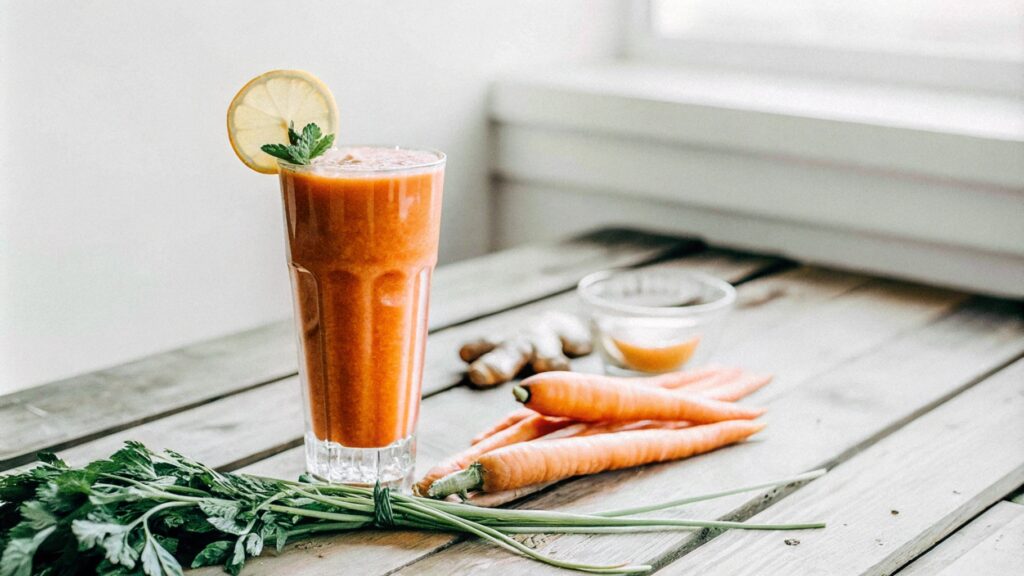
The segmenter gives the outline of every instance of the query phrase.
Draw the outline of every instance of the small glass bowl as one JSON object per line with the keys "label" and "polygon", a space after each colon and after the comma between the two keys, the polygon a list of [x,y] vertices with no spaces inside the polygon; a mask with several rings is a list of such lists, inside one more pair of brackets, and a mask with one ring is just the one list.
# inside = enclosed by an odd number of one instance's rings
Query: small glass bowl
{"label": "small glass bowl", "polygon": [[699,366],[707,362],[721,336],[722,319],[733,306],[736,296],[735,290],[729,283],[702,273],[669,268],[647,268],[634,270],[604,271],[588,275],[579,282],[577,290],[588,310],[595,346],[602,356],[605,371],[610,374],[636,376],[676,371]]}

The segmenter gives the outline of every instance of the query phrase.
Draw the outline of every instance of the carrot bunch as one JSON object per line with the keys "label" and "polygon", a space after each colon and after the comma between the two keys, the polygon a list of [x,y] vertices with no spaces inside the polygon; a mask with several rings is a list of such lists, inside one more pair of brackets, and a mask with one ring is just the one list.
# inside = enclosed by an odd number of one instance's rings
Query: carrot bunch
{"label": "carrot bunch", "polygon": [[652,377],[628,378],[567,372],[546,372],[531,376],[513,388],[514,397],[524,405],[473,439],[472,446],[436,465],[414,486],[418,493],[440,498],[455,493],[486,493],[476,501],[495,505],[521,495],[526,490],[575,476],[685,458],[739,442],[761,430],[765,425],[754,420],[765,411],[733,403],[766,385],[772,379],[733,368],[711,368],[692,372],[671,373]]}

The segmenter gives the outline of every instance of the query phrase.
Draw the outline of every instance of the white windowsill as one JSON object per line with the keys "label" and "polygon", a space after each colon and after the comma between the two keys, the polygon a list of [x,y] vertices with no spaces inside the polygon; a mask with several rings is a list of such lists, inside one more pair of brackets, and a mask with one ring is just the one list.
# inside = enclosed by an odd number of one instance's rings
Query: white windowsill
{"label": "white windowsill", "polygon": [[[496,175],[512,189],[553,188],[648,200],[774,222],[833,228],[849,235],[918,243],[931,254],[946,247],[958,257],[983,256],[1010,263],[1012,270],[1001,270],[999,286],[986,286],[984,277],[966,284],[921,270],[908,275],[1002,294],[1022,292],[1008,283],[1024,276],[1024,99],[903,87],[820,81],[797,77],[618,62],[507,77],[494,85],[490,112],[497,125]],[[739,242],[802,256],[797,239],[784,245],[752,235]],[[834,263],[844,265],[842,248],[837,248]],[[898,263],[880,271],[900,275]],[[715,230],[694,230],[716,241]],[[817,251],[816,260],[830,262]]]}
{"label": "white windowsill", "polygon": [[[762,75],[723,70],[620,62],[534,73],[499,80],[492,95],[492,116],[501,123],[538,125],[654,139],[676,143],[715,146],[904,171],[928,176],[953,178],[1018,188],[1024,185],[1024,99],[890,86],[821,81],[783,75]],[[951,163],[945,154],[957,154]]]}

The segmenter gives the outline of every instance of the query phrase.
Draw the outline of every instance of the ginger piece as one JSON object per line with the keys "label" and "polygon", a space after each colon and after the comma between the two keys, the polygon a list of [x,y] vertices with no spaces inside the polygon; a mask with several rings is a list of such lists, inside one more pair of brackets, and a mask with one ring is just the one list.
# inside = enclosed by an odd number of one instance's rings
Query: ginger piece
{"label": "ginger piece", "polygon": [[523,334],[505,340],[488,352],[482,355],[469,365],[469,380],[477,386],[486,387],[509,381],[523,368],[531,357],[533,349],[532,343]]}
{"label": "ginger piece", "polygon": [[549,312],[532,320],[533,325],[502,337],[482,337],[468,342],[462,346],[459,352],[461,358],[469,364],[469,380],[478,387],[488,387],[512,380],[529,363],[534,372],[570,369],[569,358],[588,354],[593,349],[589,332],[582,322],[573,315],[557,312]]}
{"label": "ginger piece", "polygon": [[570,366],[569,358],[564,354],[562,341],[557,333],[546,324],[527,331],[527,339],[532,345],[532,351],[529,363],[535,372],[540,372],[560,370],[568,370]]}
{"label": "ginger piece", "polygon": [[459,352],[460,358],[467,363],[472,363],[483,355],[495,349],[503,341],[499,338],[481,337],[463,344]]}
{"label": "ginger piece", "polygon": [[589,355],[593,349],[590,331],[576,316],[567,313],[551,311],[542,316],[542,322],[551,328],[559,337],[561,341],[563,352],[571,358]]}

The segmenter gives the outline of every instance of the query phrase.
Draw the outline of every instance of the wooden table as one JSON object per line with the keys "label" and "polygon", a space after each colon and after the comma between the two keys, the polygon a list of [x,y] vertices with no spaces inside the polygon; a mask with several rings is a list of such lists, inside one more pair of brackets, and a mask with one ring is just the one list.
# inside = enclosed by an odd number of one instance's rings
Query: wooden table
{"label": "wooden table", "polygon": [[[419,469],[466,445],[471,436],[515,406],[507,386],[482,392],[466,387],[456,350],[462,340],[512,325],[539,311],[579,309],[573,286],[585,273],[609,267],[654,266],[704,271],[738,285],[739,297],[718,362],[776,374],[776,380],[750,401],[770,408],[768,429],[756,440],[685,461],[567,481],[519,502],[520,506],[580,510],[623,507],[774,478],[826,466],[831,473],[802,487],[731,497],[672,511],[672,515],[704,518],[828,521],[827,530],[785,533],[685,531],[599,536],[557,535],[524,537],[528,544],[553,555],[595,562],[650,563],[663,575],[704,574],[1008,574],[1024,567],[1024,506],[1009,500],[1024,482],[1024,316],[1021,304],[815,267],[777,258],[716,250],[690,240],[611,229],[561,243],[532,245],[440,268],[435,275],[419,446]],[[76,465],[111,453],[126,439],[137,439],[156,449],[170,447],[224,469],[294,477],[302,471],[301,414],[291,322],[282,322],[0,398],[0,471],[30,464],[37,449],[54,449]],[[371,531],[321,538],[248,563],[245,574],[539,574],[560,572],[465,537],[433,533]],[[575,360],[576,370],[598,371],[597,357]]]}

